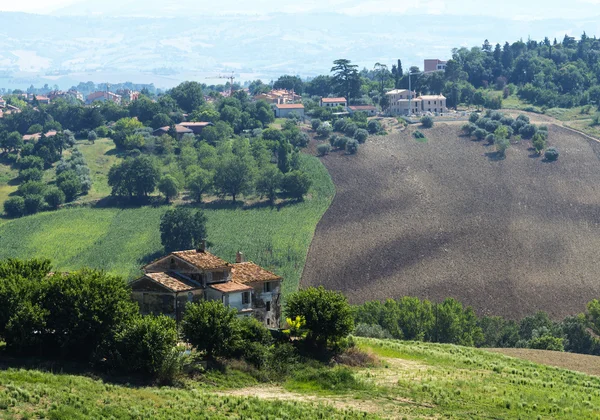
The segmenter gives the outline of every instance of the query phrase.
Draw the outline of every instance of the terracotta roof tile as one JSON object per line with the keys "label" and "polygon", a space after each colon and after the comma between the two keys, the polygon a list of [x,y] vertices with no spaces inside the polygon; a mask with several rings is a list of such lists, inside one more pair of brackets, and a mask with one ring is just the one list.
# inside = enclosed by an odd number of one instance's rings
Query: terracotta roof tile
{"label": "terracotta roof tile", "polygon": [[280,109],[304,109],[304,105],[300,104],[276,104],[275,106]]}
{"label": "terracotta roof tile", "polygon": [[224,293],[240,292],[244,291],[248,291],[252,290],[252,287],[232,281],[214,284],[209,285],[209,287]]}
{"label": "terracotta roof tile", "polygon": [[333,103],[342,102],[346,102],[346,98],[340,97],[336,97],[338,98],[322,98],[322,102],[325,103]]}
{"label": "terracotta roof tile", "polygon": [[181,251],[173,252],[173,256],[174,255],[183,260],[201,269],[207,270],[214,269],[230,267],[231,265],[224,260],[214,255],[207,251],[187,250],[185,251]]}
{"label": "terracotta roof tile", "polygon": [[146,273],[145,276],[158,283],[175,292],[179,292],[198,288],[198,286],[187,280],[169,273],[159,272],[154,273]]}
{"label": "terracotta roof tile", "polygon": [[245,262],[241,263],[237,263],[232,265],[232,281],[244,284],[255,282],[261,282],[281,280],[281,277],[251,262]]}

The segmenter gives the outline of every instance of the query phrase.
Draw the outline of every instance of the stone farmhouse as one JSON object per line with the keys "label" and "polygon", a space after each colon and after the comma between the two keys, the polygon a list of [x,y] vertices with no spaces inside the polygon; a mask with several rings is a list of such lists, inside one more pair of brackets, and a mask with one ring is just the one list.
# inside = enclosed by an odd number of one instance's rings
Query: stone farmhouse
{"label": "stone farmhouse", "polygon": [[447,61],[445,61],[437,59],[425,59],[424,62],[424,73],[428,73],[438,71],[444,71],[446,67]]}
{"label": "stone farmhouse", "polygon": [[389,99],[389,104],[388,113],[392,115],[405,115],[427,113],[427,112],[436,113],[443,113],[448,111],[446,104],[446,98],[442,95],[423,95],[417,96],[414,91],[410,92],[406,89],[395,89],[386,93]]}
{"label": "stone farmhouse", "polygon": [[143,276],[131,283],[133,299],[138,303],[143,314],[164,314],[180,321],[187,303],[205,300],[220,301],[225,305],[237,310],[240,317],[254,317],[269,328],[278,328],[281,315],[281,277],[251,262],[246,262],[242,253],[237,253],[236,262],[232,264],[208,252],[203,245],[199,249],[173,252],[154,261],[143,267]]}
{"label": "stone farmhouse", "polygon": [[347,104],[347,102],[346,98],[340,97],[336,97],[338,98],[321,98],[320,102],[320,106],[323,107],[336,107],[340,106],[346,108]]}

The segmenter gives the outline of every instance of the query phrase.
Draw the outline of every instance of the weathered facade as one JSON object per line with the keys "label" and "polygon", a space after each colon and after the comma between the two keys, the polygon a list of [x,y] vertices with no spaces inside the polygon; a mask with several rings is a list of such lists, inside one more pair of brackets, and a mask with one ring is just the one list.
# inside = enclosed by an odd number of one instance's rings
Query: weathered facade
{"label": "weathered facade", "polygon": [[181,320],[187,303],[203,300],[218,300],[227,306],[237,309],[239,316],[253,316],[270,328],[278,328],[281,316],[280,299],[282,278],[251,262],[245,262],[239,252],[233,265],[203,249],[174,252],[143,267],[144,275],[132,283],[132,297],[139,304],[142,314],[163,314]]}

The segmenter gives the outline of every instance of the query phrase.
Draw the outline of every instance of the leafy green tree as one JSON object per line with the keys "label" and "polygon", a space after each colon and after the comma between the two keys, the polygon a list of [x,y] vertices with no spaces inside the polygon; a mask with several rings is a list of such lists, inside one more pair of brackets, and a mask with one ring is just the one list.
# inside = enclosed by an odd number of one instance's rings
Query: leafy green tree
{"label": "leafy green tree", "polygon": [[433,127],[434,123],[433,118],[430,116],[425,116],[421,118],[421,125],[425,128],[429,128]]}
{"label": "leafy green tree", "polygon": [[346,98],[349,102],[358,95],[360,88],[360,77],[358,73],[358,66],[350,63],[352,61],[345,59],[339,59],[334,61],[334,65],[331,70],[333,74],[332,79],[331,77],[332,84],[337,93]]}
{"label": "leafy green tree", "polygon": [[207,193],[212,189],[213,184],[213,180],[214,174],[207,170],[201,168],[197,168],[189,175],[187,183],[187,187],[196,202],[202,202],[202,196]]}
{"label": "leafy green tree", "polygon": [[23,197],[19,196],[14,196],[7,199],[4,203],[4,211],[8,217],[14,218],[23,216],[25,213],[25,202]]}
{"label": "leafy green tree", "polygon": [[544,335],[539,337],[534,338],[529,342],[528,347],[534,349],[545,350],[560,351],[560,352],[564,351],[564,345],[563,343],[564,339],[562,338],[555,337],[551,335]]}
{"label": "leafy green tree", "polygon": [[355,154],[357,153],[359,144],[357,140],[353,139],[349,139],[346,143],[345,147],[346,153],[351,154]]}
{"label": "leafy green tree", "polygon": [[164,195],[167,203],[169,203],[171,199],[177,196],[179,192],[179,187],[176,179],[171,175],[167,174],[161,178],[158,184],[158,188],[160,192]]}
{"label": "leafy green tree", "polygon": [[231,195],[234,203],[239,195],[250,192],[252,188],[254,180],[253,161],[248,157],[241,157],[230,154],[223,157],[221,161],[217,164],[214,180],[215,188],[223,195]]}
{"label": "leafy green tree", "polygon": [[28,169],[24,169],[20,170],[19,175],[20,179],[21,177],[22,182],[35,181],[41,181],[43,176],[43,172],[40,169],[36,168],[30,168]]}
{"label": "leafy green tree", "polygon": [[44,199],[48,205],[52,209],[56,209],[65,202],[66,197],[63,191],[57,187],[51,187],[45,192]]}
{"label": "leafy green tree", "polygon": [[88,133],[88,141],[89,141],[93,143],[97,140],[98,136],[94,130],[90,130]]}
{"label": "leafy green tree", "polygon": [[82,184],[80,178],[74,170],[68,170],[61,173],[57,176],[56,183],[59,189],[64,193],[66,201],[69,202],[75,199],[82,191]]}
{"label": "leafy green tree", "polygon": [[379,133],[382,129],[381,123],[379,121],[375,120],[372,120],[368,122],[367,129],[368,130],[370,134],[375,134]]}
{"label": "leafy green tree", "polygon": [[108,178],[108,183],[112,190],[111,194],[117,196],[127,196],[131,199],[134,195],[138,198],[142,198],[146,197],[154,191],[160,176],[160,170],[154,159],[148,156],[143,155],[132,159],[130,158],[118,164],[113,165],[109,171]]}
{"label": "leafy green tree", "polygon": [[24,200],[25,210],[27,214],[34,214],[42,210],[44,206],[44,196],[36,194],[34,195],[25,195]]}
{"label": "leafy green tree", "polygon": [[178,106],[186,112],[190,113],[204,103],[204,97],[202,87],[198,82],[192,81],[186,81],[173,88],[167,92],[177,103]]}
{"label": "leafy green tree", "polygon": [[237,317],[237,310],[228,308],[218,301],[204,301],[197,303],[190,303],[186,306],[186,310],[181,325],[182,332],[185,340],[197,349],[201,351],[205,351],[208,358],[213,359],[220,357],[226,357],[232,354],[239,345],[240,337],[240,326]]}
{"label": "leafy green tree", "polygon": [[330,153],[331,147],[330,145],[326,143],[322,143],[317,146],[317,151],[319,156],[324,156]]}
{"label": "leafy green tree", "polygon": [[285,194],[292,198],[302,200],[304,195],[308,192],[312,184],[310,177],[305,173],[299,170],[293,170],[284,175],[282,180],[281,187]]}
{"label": "leafy green tree", "polygon": [[545,154],[544,155],[546,160],[551,162],[557,160],[559,156],[559,154],[558,150],[554,147],[549,147],[545,152]]}
{"label": "leafy green tree", "polygon": [[275,165],[269,164],[262,169],[259,173],[256,182],[256,190],[258,193],[267,197],[272,206],[277,196],[277,192],[281,186],[283,175]]}
{"label": "leafy green tree", "polygon": [[34,168],[36,169],[43,170],[44,166],[44,163],[42,159],[36,156],[26,156],[19,160],[18,164],[19,162],[20,169],[30,169]]}
{"label": "leafy green tree", "polygon": [[368,131],[364,129],[357,129],[354,135],[354,139],[359,143],[361,144],[365,143],[368,137]]}
{"label": "leafy green tree", "polygon": [[166,358],[167,359],[177,343],[178,333],[175,320],[166,316],[141,316],[136,318],[115,334],[115,350],[111,355],[114,360],[109,361],[121,369],[131,372],[138,372],[152,376],[157,376],[161,369]]}
{"label": "leafy green tree", "polygon": [[321,126],[322,122],[320,119],[316,118],[315,118],[311,120],[311,126],[313,131],[317,131],[320,126]]}
{"label": "leafy green tree", "polygon": [[294,320],[298,316],[305,320],[304,328],[307,330],[306,341],[320,350],[324,350],[329,345],[334,344],[349,335],[354,330],[354,322],[351,308],[345,296],[341,292],[328,291],[321,286],[317,288],[312,287],[290,294],[285,303],[285,316]]}
{"label": "leafy green tree", "polygon": [[316,131],[318,136],[323,139],[328,139],[332,132],[332,127],[328,124],[321,124],[317,129]]}
{"label": "leafy green tree", "polygon": [[273,87],[275,89],[281,89],[292,90],[299,94],[304,94],[304,83],[301,78],[297,76],[284,75],[281,76],[274,82]]}
{"label": "leafy green tree", "polygon": [[198,248],[202,241],[206,239],[207,234],[206,227],[206,217],[201,210],[192,211],[191,209],[182,207],[176,207],[165,212],[161,218],[160,229],[162,244],[166,252]]}

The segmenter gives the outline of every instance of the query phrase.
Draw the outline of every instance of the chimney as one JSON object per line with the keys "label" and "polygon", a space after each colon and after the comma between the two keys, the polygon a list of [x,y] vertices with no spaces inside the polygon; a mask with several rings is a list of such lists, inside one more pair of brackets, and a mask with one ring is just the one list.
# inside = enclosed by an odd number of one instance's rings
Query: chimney
{"label": "chimney", "polygon": [[244,261],[244,254],[242,252],[238,251],[236,254],[236,263],[243,263]]}
{"label": "chimney", "polygon": [[204,240],[202,240],[199,245],[197,249],[197,252],[200,253],[204,253],[206,249],[206,241]]}

